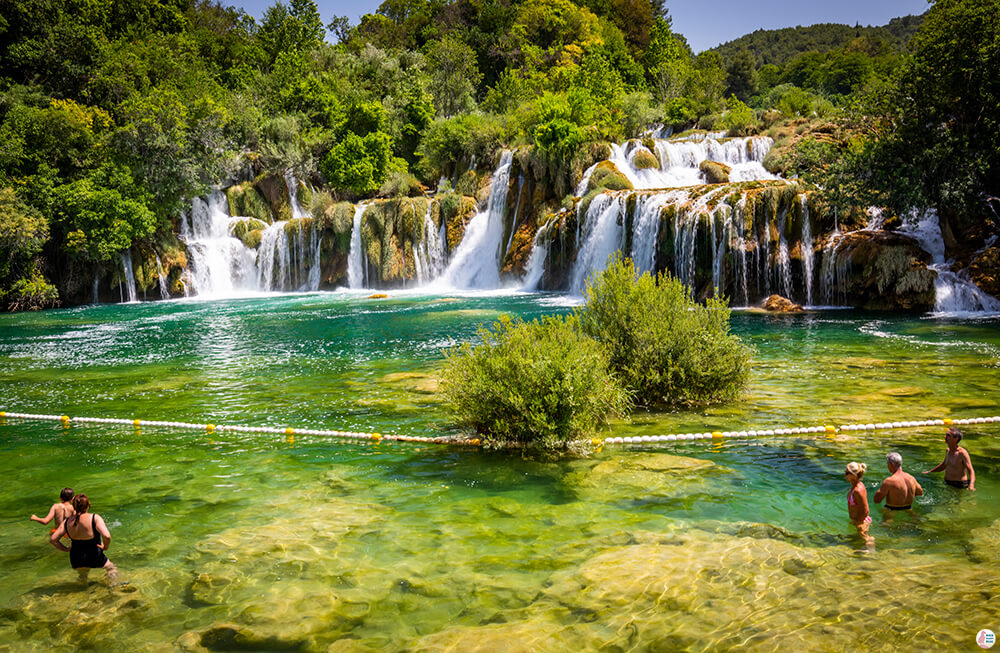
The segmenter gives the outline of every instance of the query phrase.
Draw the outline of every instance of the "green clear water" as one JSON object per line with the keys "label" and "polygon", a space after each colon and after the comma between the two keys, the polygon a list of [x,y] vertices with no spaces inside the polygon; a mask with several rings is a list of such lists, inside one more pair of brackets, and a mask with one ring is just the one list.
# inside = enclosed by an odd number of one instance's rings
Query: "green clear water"
{"label": "green clear water", "polygon": [[[1000,629],[996,592],[1000,579],[1000,424],[969,425],[965,441],[979,475],[975,494],[945,488],[939,476],[917,476],[927,490],[914,516],[885,523],[874,508],[876,552],[863,554],[846,516],[843,467],[850,459],[868,462],[870,495],[884,474],[883,453],[898,449],[911,473],[932,467],[944,456],[942,428],[607,448],[586,459],[547,461],[462,448],[387,442],[378,445],[310,438],[88,425],[72,426],[7,419],[0,427],[4,537],[0,542],[0,641],[15,650],[431,650],[744,650],[944,647],[970,649],[979,628]],[[506,312],[529,317],[571,309],[555,295],[401,296],[380,300],[324,293],[220,301],[98,306],[0,317],[0,404],[8,411],[436,435],[450,432],[432,379],[444,345],[471,337],[478,326]],[[608,429],[613,436],[999,415],[1000,321],[953,321],[832,311],[788,318],[735,312],[732,329],[758,349],[750,395],[744,402],[705,409],[639,414]],[[130,586],[111,590],[98,570],[87,587],[78,586],[65,555],[46,544],[47,528],[27,521],[31,513],[43,514],[65,484],[86,492],[112,529],[111,557]]]}

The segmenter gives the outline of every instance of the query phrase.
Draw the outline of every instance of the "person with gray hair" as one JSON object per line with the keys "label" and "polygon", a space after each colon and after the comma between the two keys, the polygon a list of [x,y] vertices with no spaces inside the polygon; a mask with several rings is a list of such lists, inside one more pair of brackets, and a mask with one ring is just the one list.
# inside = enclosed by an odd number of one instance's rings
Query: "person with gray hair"
{"label": "person with gray hair", "polygon": [[890,476],[884,479],[873,499],[875,503],[881,503],[884,498],[886,501],[883,517],[887,522],[895,512],[911,510],[914,497],[924,495],[923,489],[913,476],[903,471],[902,466],[902,456],[897,452],[891,452],[885,457]]}

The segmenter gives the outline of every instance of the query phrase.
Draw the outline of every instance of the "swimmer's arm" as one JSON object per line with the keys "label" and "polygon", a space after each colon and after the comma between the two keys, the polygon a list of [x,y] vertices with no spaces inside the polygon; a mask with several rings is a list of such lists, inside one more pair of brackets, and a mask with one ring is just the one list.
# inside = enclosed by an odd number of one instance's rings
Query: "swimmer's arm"
{"label": "swimmer's arm", "polygon": [[48,524],[54,517],[57,504],[53,504],[48,513],[44,518],[40,518],[33,514],[31,515],[30,520],[43,524]]}
{"label": "swimmer's arm", "polygon": [[102,517],[98,515],[94,517],[97,529],[97,531],[102,535],[102,544],[100,548],[106,552],[110,544],[111,538],[110,532],[105,523]]}
{"label": "swimmer's arm", "polygon": [[945,458],[942,462],[933,468],[924,472],[924,474],[928,474],[938,472],[944,470],[946,466],[947,458]]}
{"label": "swimmer's arm", "polygon": [[67,552],[71,550],[60,542],[60,538],[66,534],[66,522],[64,521],[60,526],[53,531],[50,536],[50,543],[56,548],[62,551]]}
{"label": "swimmer's arm", "polygon": [[915,492],[915,496],[922,496],[924,495],[924,491],[921,485],[914,478]]}
{"label": "swimmer's arm", "polygon": [[963,461],[969,475],[970,484],[969,485],[969,490],[975,491],[975,472],[971,462],[971,459],[967,451],[963,451]]}
{"label": "swimmer's arm", "polygon": [[881,503],[883,499],[887,495],[888,489],[883,482],[873,498],[873,503]]}

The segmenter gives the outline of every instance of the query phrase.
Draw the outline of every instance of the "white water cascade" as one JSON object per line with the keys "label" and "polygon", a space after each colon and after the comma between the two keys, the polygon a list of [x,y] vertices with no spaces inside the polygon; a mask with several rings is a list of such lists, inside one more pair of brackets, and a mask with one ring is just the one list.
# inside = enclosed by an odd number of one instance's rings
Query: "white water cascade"
{"label": "white water cascade", "polygon": [[310,226],[310,235],[305,233],[303,219],[308,217],[297,201],[297,183],[292,173],[285,173],[285,181],[289,196],[292,220],[275,222],[262,231],[260,245],[257,251],[258,289],[266,291],[317,291],[320,280],[320,253],[318,233],[315,226]]}
{"label": "white water cascade", "polygon": [[984,313],[1000,313],[1000,301],[979,289],[975,284],[951,270],[952,261],[945,259],[945,248],[937,212],[931,209],[921,212],[913,211],[904,218],[903,226],[897,231],[914,239],[926,251],[931,255],[932,261],[928,268],[938,273],[935,282],[935,312],[951,314]]}
{"label": "white water cascade", "polygon": [[622,249],[624,245],[624,231],[620,222],[626,209],[626,196],[620,193],[612,194],[602,193],[594,197],[587,211],[583,234],[583,243],[578,252],[571,276],[570,290],[577,294],[582,293],[591,274],[603,270],[609,258],[614,252]]}
{"label": "white water cascade", "polygon": [[548,250],[548,239],[552,223],[550,222],[538,229],[535,236],[531,252],[525,267],[525,274],[522,280],[521,290],[528,292],[535,291],[544,273]]}
{"label": "white water cascade", "polygon": [[504,216],[510,181],[510,173],[513,157],[513,151],[504,151],[499,164],[492,177],[489,197],[486,210],[479,212],[470,220],[464,235],[447,268],[440,278],[441,284],[448,287],[470,289],[490,289],[500,287],[499,269],[504,254],[501,250],[504,230]]}
{"label": "white water cascade", "polygon": [[229,215],[227,196],[220,190],[215,190],[204,199],[194,198],[190,212],[183,218],[180,236],[187,246],[189,261],[187,291],[200,296],[230,296],[237,290],[253,290],[257,289],[256,252],[231,235],[231,226],[236,220]]}
{"label": "white water cascade", "polygon": [[806,293],[806,305],[813,305],[812,288],[813,266],[813,245],[811,233],[810,216],[808,206],[808,198],[805,193],[800,196],[802,227],[800,246],[801,255],[803,263],[803,275]]}
{"label": "white water cascade", "polygon": [[424,236],[423,240],[413,245],[416,271],[419,284],[427,283],[437,278],[445,270],[446,254],[445,250],[446,234],[446,226],[443,218],[439,229],[435,226],[432,217],[433,202],[429,202],[424,217]]}
{"label": "white water cascade", "polygon": [[160,293],[161,299],[169,299],[170,296],[167,279],[161,260],[158,255],[154,254],[157,268],[158,285]]}
{"label": "white water cascade", "polygon": [[[126,250],[120,254],[122,268],[122,275],[119,286],[120,294],[123,286],[126,289],[128,297],[128,303],[134,303],[138,302],[136,283],[133,268],[133,262],[130,250]],[[121,298],[124,303],[124,295]]]}
{"label": "white water cascade", "polygon": [[364,287],[365,282],[363,252],[363,247],[361,234],[362,226],[362,217],[368,205],[367,203],[359,203],[354,208],[348,264],[348,287],[352,289],[359,289]]}

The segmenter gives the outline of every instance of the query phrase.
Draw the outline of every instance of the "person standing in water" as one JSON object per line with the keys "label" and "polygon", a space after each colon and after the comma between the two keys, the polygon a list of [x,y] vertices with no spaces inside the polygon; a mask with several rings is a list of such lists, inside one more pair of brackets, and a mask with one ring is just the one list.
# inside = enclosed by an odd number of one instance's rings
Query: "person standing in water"
{"label": "person standing in water", "polygon": [[886,455],[886,461],[890,476],[884,479],[874,498],[874,503],[881,503],[882,499],[886,500],[883,516],[888,522],[894,512],[909,511],[916,496],[924,495],[923,489],[913,476],[902,470],[902,456],[897,452],[892,452]]}
{"label": "person standing in water", "polygon": [[924,472],[925,475],[945,470],[944,479],[946,484],[952,487],[975,491],[975,472],[968,451],[958,445],[964,435],[958,428],[949,428],[945,435],[947,449],[944,460],[937,466]]}
{"label": "person standing in water", "polygon": [[847,495],[847,502],[849,517],[851,521],[864,541],[868,549],[872,549],[875,541],[869,534],[869,527],[872,521],[870,515],[866,488],[863,482],[863,475],[868,467],[863,463],[849,462],[845,470],[845,478],[851,487]]}
{"label": "person standing in water", "polygon": [[[109,582],[113,586],[117,578],[117,567],[107,558],[105,553],[110,545],[111,537],[109,529],[100,515],[89,513],[90,503],[86,494],[80,494],[72,499],[76,514],[62,523],[50,537],[51,544],[58,549],[70,553],[71,566],[78,571],[81,582],[86,582],[90,568],[104,568]],[[65,532],[72,541],[71,547],[67,548],[59,540]]]}
{"label": "person standing in water", "polygon": [[60,503],[53,504],[45,517],[41,518],[34,514],[30,515],[30,520],[43,524],[47,524],[54,519],[55,521],[54,527],[50,531],[50,535],[55,532],[64,521],[76,513],[72,505],[72,500],[74,497],[74,491],[67,487],[60,492]]}

